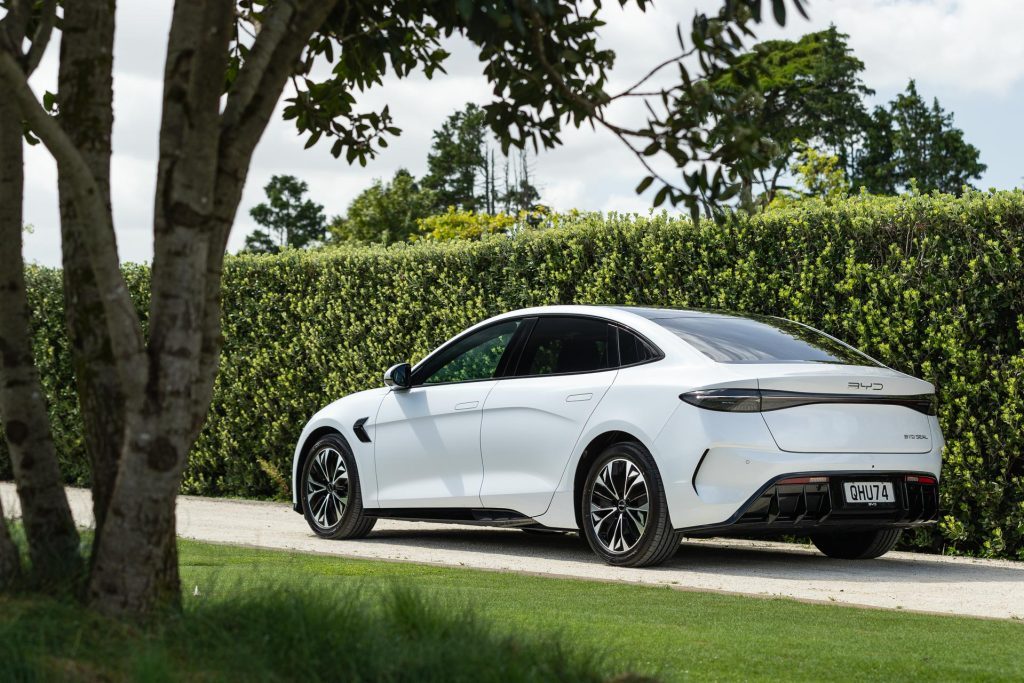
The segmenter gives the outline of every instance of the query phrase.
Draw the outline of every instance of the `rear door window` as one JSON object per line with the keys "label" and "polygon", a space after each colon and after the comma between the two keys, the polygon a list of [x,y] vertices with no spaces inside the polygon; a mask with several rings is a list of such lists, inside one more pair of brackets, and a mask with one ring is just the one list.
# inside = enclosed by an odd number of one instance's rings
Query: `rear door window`
{"label": "rear door window", "polygon": [[516,376],[549,375],[601,371],[615,366],[610,356],[613,348],[611,342],[616,329],[605,321],[589,318],[567,317],[539,317],[519,358]]}

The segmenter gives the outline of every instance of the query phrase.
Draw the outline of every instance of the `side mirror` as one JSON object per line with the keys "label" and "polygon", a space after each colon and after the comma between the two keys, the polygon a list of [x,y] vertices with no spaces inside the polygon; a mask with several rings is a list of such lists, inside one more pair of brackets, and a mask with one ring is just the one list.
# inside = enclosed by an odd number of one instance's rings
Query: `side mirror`
{"label": "side mirror", "polygon": [[401,363],[391,366],[384,374],[383,380],[386,386],[398,389],[404,389],[410,387],[411,375],[411,367],[409,363]]}

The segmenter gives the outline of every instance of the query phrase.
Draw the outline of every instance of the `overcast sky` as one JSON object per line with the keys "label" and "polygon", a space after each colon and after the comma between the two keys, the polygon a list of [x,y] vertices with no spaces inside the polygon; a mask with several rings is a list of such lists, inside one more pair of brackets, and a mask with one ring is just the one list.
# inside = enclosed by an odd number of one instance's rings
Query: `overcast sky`
{"label": "overcast sky", "polygon": [[[867,66],[863,77],[878,102],[888,101],[914,77],[925,98],[938,97],[988,165],[979,187],[1009,188],[1024,185],[1024,38],[1024,0],[810,0],[810,22],[794,16],[784,29],[765,24],[758,38],[793,37],[834,24],[850,36],[850,45]],[[307,151],[291,124],[274,118],[257,150],[229,248],[235,252],[254,226],[247,211],[263,197],[262,188],[273,174],[293,174],[309,182],[311,198],[324,205],[327,215],[343,213],[351,199],[377,177],[389,178],[401,166],[418,176],[424,174],[431,133],[451,111],[470,101],[486,104],[490,91],[470,45],[453,39],[447,75],[388,80],[360,102],[365,110],[387,103],[403,134],[364,169],[332,158],[325,143]],[[152,212],[162,73],[172,0],[122,0],[118,6],[115,52],[115,116],[112,176],[114,211],[122,261],[149,261],[152,253]],[[534,163],[543,201],[557,209],[647,211],[652,192],[638,198],[632,190],[644,175],[636,160],[607,132],[586,128],[566,131],[562,148],[541,153]],[[602,40],[618,54],[612,87],[633,82],[655,63],[675,53],[675,23],[688,23],[695,7],[715,7],[721,0],[659,0],[646,14],[607,2]],[[26,220],[34,229],[26,238],[26,259],[50,266],[61,263],[55,165],[40,145],[26,152]],[[56,39],[32,82],[37,93],[55,89],[58,47]],[[633,112],[625,108],[618,114],[628,118]]]}

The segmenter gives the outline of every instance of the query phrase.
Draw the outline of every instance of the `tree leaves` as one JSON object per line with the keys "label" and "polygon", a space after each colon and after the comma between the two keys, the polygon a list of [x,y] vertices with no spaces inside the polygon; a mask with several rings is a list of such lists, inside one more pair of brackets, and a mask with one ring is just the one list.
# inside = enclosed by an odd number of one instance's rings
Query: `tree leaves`
{"label": "tree leaves", "polygon": [[391,181],[386,183],[379,179],[374,180],[373,184],[357,196],[349,205],[346,216],[334,218],[329,229],[333,240],[343,242],[388,244],[398,241],[407,241],[410,236],[418,232],[417,221],[430,215],[436,203],[436,193],[431,189],[422,187],[406,169],[398,169]]}
{"label": "tree leaves", "polygon": [[[714,90],[728,97],[738,98],[751,124],[751,131],[755,130],[775,148],[764,172],[754,175],[754,182],[761,187],[763,203],[770,202],[775,195],[778,183],[802,144],[810,144],[837,156],[844,166],[849,162],[868,116],[861,98],[874,93],[860,81],[864,66],[847,45],[847,37],[831,26],[828,30],[806,34],[796,41],[776,40],[759,43],[710,83]],[[744,174],[742,166],[737,172]]]}
{"label": "tree leaves", "polygon": [[[446,2],[423,0],[355,0],[345,3],[309,42],[306,56],[296,71],[296,94],[288,99],[284,114],[307,139],[307,147],[332,137],[331,154],[364,165],[387,145],[383,137],[396,134],[387,112],[357,112],[357,94],[380,84],[387,72],[402,77],[419,70],[429,77],[442,70],[449,53],[441,47],[440,39],[458,32],[476,46],[485,75],[492,85],[493,100],[483,107],[484,118],[506,156],[510,148],[549,148],[560,144],[563,127],[595,123],[603,124],[640,156],[667,156],[683,176],[679,183],[652,172],[653,182],[670,187],[656,198],[716,216],[713,206],[738,193],[738,188],[769,163],[773,150],[747,116],[749,93],[722,94],[707,84],[736,62],[761,15],[763,0],[724,0],[717,15],[695,14],[683,55],[696,56],[697,70],[681,58],[673,62],[680,73],[678,85],[649,93],[648,120],[634,124],[611,123],[606,117],[607,106],[616,96],[606,90],[616,54],[600,47],[601,2],[588,9],[573,0],[486,0]],[[685,181],[688,166],[728,167],[728,173],[693,176],[702,179],[697,190]],[[802,0],[771,0],[774,16],[781,23],[790,2],[803,14]],[[246,56],[240,32],[236,58],[230,67],[228,81]],[[312,78],[316,61],[333,64],[329,77]],[[263,5],[242,3],[251,8],[253,27],[257,26]],[[647,0],[633,0],[643,10]],[[684,32],[678,31],[681,50]]]}

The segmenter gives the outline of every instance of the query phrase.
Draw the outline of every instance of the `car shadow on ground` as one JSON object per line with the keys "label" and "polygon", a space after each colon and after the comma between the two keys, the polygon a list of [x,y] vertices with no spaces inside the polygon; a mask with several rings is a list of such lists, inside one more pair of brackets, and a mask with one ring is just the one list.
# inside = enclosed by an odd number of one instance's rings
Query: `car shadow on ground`
{"label": "car shadow on ground", "polygon": [[[850,561],[829,558],[803,544],[795,543],[790,547],[778,543],[738,545],[733,542],[711,539],[698,541],[684,541],[675,555],[660,566],[645,568],[645,572],[671,574],[698,572],[730,576],[795,580],[828,579],[856,582],[955,583],[966,582],[1008,582],[1024,584],[1024,565],[991,564],[935,561],[935,556],[922,555],[920,559],[909,558],[903,553],[874,560]],[[601,564],[585,541],[576,534],[535,535],[512,529],[428,527],[421,530],[410,528],[376,530],[362,542],[442,550],[486,553],[495,557],[530,558],[556,562]]]}

